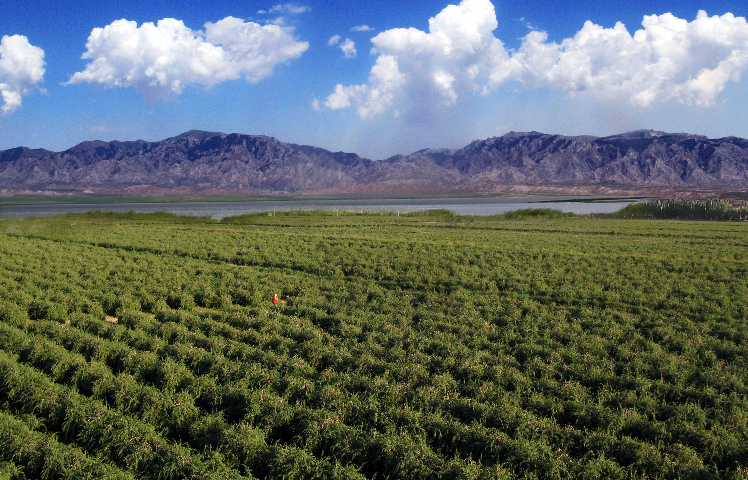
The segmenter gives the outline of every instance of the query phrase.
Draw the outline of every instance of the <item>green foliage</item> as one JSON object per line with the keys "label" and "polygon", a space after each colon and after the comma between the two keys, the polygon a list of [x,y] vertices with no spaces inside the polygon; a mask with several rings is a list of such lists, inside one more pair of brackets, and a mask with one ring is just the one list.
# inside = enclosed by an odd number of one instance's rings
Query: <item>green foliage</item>
{"label": "green foliage", "polygon": [[80,213],[66,214],[61,217],[73,220],[100,220],[104,219],[111,220],[124,220],[128,221],[135,220],[143,222],[164,222],[174,224],[206,223],[211,221],[209,219],[201,217],[181,216],[175,214],[164,212],[142,213],[137,213],[132,210],[127,212],[101,211],[91,211]]}
{"label": "green foliage", "polygon": [[508,212],[502,215],[503,218],[510,219],[517,219],[536,218],[540,217],[545,218],[572,218],[577,216],[576,214],[567,212],[562,212],[558,210],[548,209],[526,209]]}
{"label": "green foliage", "polygon": [[644,218],[667,219],[694,220],[739,221],[748,221],[748,205],[737,205],[725,199],[686,200],[678,198],[665,199],[667,200],[655,199],[640,203],[629,205],[615,215],[621,218]]}
{"label": "green foliage", "polygon": [[0,300],[0,321],[15,327],[24,327],[28,319],[28,314],[21,306],[4,300]]}
{"label": "green foliage", "polygon": [[748,306],[746,224],[566,218],[548,210],[487,218],[459,217],[440,210],[410,214],[307,212],[256,215],[220,222],[164,216],[87,215],[0,222],[0,474],[10,478],[375,478],[380,479],[531,478],[745,478],[748,471]]}
{"label": "green foliage", "polygon": [[74,480],[91,478],[106,479],[134,479],[133,475],[107,463],[102,463],[99,459],[93,458],[78,448],[69,446],[56,440],[54,436],[36,431],[27,424],[4,412],[0,412],[0,461],[0,478],[16,479],[23,478],[46,480],[51,479],[69,479]]}

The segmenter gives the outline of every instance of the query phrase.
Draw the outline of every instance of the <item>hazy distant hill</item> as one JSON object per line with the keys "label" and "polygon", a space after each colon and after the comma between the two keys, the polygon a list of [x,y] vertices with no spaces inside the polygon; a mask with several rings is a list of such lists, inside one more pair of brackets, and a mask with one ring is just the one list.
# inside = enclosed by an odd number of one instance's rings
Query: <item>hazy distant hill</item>
{"label": "hazy distant hill", "polygon": [[159,142],[133,141],[85,142],[61,153],[20,147],[0,152],[0,189],[15,191],[32,190],[146,191],[150,189],[174,191],[235,191],[265,193],[323,192],[412,192],[487,191],[505,185],[609,185],[684,188],[690,187],[748,188],[748,140],[733,137],[711,139],[701,136],[650,131],[638,131],[607,137],[549,135],[535,132],[510,134],[473,142],[459,150],[429,149],[380,161],[372,161],[351,153],[332,152],[319,148],[285,143],[266,136],[191,131]]}

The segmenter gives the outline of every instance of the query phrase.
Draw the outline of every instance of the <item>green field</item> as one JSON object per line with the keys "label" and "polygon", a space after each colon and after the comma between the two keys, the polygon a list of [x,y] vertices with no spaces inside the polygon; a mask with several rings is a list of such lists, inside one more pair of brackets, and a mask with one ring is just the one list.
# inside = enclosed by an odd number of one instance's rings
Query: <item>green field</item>
{"label": "green field", "polygon": [[165,215],[94,214],[0,221],[0,478],[226,478],[474,479],[481,478],[748,478],[748,223],[597,219],[518,215],[497,218],[459,218],[442,211],[407,216],[307,213],[245,216],[218,222]]}

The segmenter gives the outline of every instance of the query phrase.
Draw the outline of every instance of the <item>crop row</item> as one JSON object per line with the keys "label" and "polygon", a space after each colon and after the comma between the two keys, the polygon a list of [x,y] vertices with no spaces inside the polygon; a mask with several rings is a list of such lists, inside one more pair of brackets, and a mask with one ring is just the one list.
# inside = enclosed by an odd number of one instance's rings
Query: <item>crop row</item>
{"label": "crop row", "polygon": [[[644,476],[670,478],[709,474],[739,478],[745,467],[748,423],[746,341],[745,233],[733,225],[708,226],[712,233],[659,223],[565,220],[495,225],[438,225],[391,219],[378,224],[368,217],[332,224],[310,216],[300,219],[269,218],[275,223],[252,225],[105,220],[72,225],[53,220],[6,223],[0,250],[0,348],[3,352],[2,411],[7,424],[29,438],[50,443],[63,459],[101,457],[112,473],[164,479],[182,475],[275,478],[394,478]],[[29,473],[48,469],[36,458],[22,452],[4,461]],[[163,462],[124,442],[124,434],[139,434]],[[119,426],[120,433],[101,430],[105,422]],[[268,301],[274,291],[282,296],[276,307]],[[713,248],[700,255],[711,234]],[[80,422],[91,414],[102,421]]]}

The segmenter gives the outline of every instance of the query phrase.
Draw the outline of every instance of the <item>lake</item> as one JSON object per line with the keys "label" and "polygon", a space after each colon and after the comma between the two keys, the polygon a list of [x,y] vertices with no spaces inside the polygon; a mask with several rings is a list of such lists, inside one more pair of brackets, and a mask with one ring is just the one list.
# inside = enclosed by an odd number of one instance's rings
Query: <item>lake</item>
{"label": "lake", "polygon": [[371,212],[410,212],[434,209],[445,209],[459,215],[494,215],[524,209],[546,208],[578,214],[613,213],[640,199],[602,197],[598,196],[545,196],[541,197],[477,197],[390,199],[384,198],[348,199],[304,199],[216,202],[140,203],[15,205],[0,205],[0,218],[19,218],[35,216],[44,216],[95,211],[122,212],[133,211],[139,213],[165,212],[185,216],[208,217],[214,219],[251,213],[281,211],[308,210]]}

